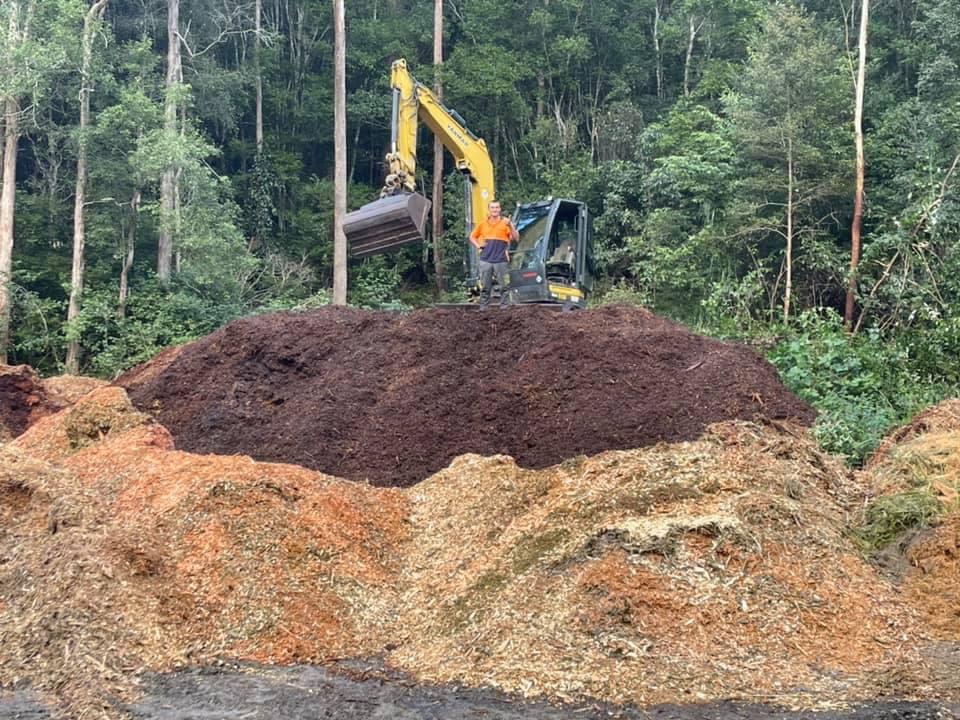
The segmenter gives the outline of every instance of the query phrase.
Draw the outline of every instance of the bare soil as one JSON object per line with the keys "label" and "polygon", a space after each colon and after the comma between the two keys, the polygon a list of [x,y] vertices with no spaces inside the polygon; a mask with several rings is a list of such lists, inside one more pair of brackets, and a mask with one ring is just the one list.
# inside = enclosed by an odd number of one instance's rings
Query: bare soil
{"label": "bare soil", "polygon": [[765,418],[811,425],[815,412],[783,387],[774,368],[749,347],[703,337],[641,309],[621,305],[568,314],[530,307],[484,313],[434,309],[403,315],[334,308],[302,313],[284,313],[240,319],[211,335],[128,372],[118,380],[139,409],[153,414],[173,435],[178,448],[196,453],[247,454],[259,460],[293,463],[338,476],[385,486],[409,486],[426,478],[463,453],[509,454],[524,468],[542,468],[575,456],[698,438],[711,422]]}
{"label": "bare soil", "polygon": [[[401,675],[385,673],[380,667],[356,664],[331,670],[313,666],[272,667],[247,665],[228,668],[198,668],[143,677],[144,697],[134,705],[126,707],[132,717],[147,720],[196,720],[203,718],[258,720],[313,720],[323,718],[342,720],[373,720],[386,717],[395,720],[560,720],[568,718],[642,720],[947,720],[958,716],[959,707],[940,703],[881,701],[828,712],[798,712],[769,705],[720,702],[680,705],[657,705],[644,708],[598,705],[561,706],[528,701],[491,690],[414,683]],[[0,720],[31,720],[51,717],[50,711],[36,696],[20,693],[0,700]]]}

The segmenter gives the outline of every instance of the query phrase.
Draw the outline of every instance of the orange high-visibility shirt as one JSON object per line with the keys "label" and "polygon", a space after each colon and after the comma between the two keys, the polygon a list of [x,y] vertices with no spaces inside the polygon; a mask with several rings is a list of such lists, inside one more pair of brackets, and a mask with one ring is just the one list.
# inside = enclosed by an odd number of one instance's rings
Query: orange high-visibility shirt
{"label": "orange high-visibility shirt", "polygon": [[479,223],[470,235],[470,239],[481,248],[484,246],[486,240],[499,240],[509,244],[511,231],[510,227],[505,218],[502,217],[495,221],[491,221],[488,217]]}

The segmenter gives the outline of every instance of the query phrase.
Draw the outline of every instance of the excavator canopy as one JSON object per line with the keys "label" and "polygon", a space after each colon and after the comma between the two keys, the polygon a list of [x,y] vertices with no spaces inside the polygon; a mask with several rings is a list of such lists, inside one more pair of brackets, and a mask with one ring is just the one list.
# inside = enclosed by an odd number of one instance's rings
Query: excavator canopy
{"label": "excavator canopy", "polygon": [[346,215],[344,222],[344,230],[349,246],[351,255],[355,257],[364,257],[389,251],[401,246],[418,242],[424,239],[431,202],[426,197],[416,193],[400,193],[371,202]]}

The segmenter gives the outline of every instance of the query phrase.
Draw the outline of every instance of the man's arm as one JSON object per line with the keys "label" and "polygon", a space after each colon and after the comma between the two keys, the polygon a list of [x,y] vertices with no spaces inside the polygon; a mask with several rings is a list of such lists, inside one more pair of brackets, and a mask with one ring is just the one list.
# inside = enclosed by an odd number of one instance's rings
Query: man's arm
{"label": "man's arm", "polygon": [[471,233],[469,237],[470,242],[479,249],[483,248],[480,242],[480,234],[481,224],[477,224]]}
{"label": "man's arm", "polygon": [[519,239],[519,233],[517,229],[508,216],[505,220],[506,220],[509,231],[509,238],[511,242],[517,242]]}

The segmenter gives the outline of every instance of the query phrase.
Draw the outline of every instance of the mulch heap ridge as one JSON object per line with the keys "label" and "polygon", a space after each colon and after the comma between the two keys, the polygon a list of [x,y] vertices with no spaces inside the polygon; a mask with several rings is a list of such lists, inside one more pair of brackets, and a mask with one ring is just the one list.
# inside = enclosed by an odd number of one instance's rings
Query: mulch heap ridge
{"label": "mulch heap ridge", "polygon": [[51,401],[42,381],[32,368],[25,365],[11,366],[0,364],[0,442],[10,439],[19,435],[32,423],[44,415],[64,407]]}
{"label": "mulch heap ridge", "polygon": [[[919,413],[910,423],[891,433],[871,459],[864,475],[871,485],[875,510],[872,517],[884,514],[890,518],[895,533],[885,549],[887,561],[900,560],[892,565],[905,596],[924,612],[935,637],[960,645],[960,399],[948,399]],[[931,526],[919,531],[908,526],[905,513],[919,510],[926,512],[924,524]],[[960,675],[955,682],[960,687]]]}
{"label": "mulch heap ridge", "polygon": [[134,698],[138,672],[233,658],[292,663],[377,655],[422,681],[494,686],[526,696],[648,703],[737,698],[810,708],[885,696],[932,698],[929,667],[919,652],[928,636],[919,616],[856,550],[845,522],[863,488],[805,434],[782,424],[731,422],[712,425],[700,440],[576,458],[542,470],[524,470],[507,457],[467,455],[410,489],[377,488],[293,466],[175,450],[169,433],[131,405],[120,387],[94,390],[70,409],[40,421],[0,453],[0,688],[22,683],[56,695],[65,718],[120,716],[116,702]]}
{"label": "mulch heap ridge", "polygon": [[815,412],[783,387],[774,368],[748,347],[703,337],[641,309],[623,306],[563,314],[536,307],[479,313],[454,310],[422,310],[408,315],[330,308],[304,313],[283,313],[242,319],[205,338],[163,355],[119,378],[135,405],[169,429],[179,449],[201,453],[248,454],[259,460],[293,463],[331,474],[383,486],[412,486],[464,453],[511,455],[524,468],[543,468],[574,456],[697,438],[711,422],[762,417],[811,424]]}

